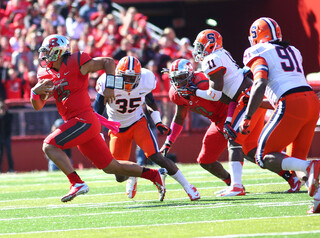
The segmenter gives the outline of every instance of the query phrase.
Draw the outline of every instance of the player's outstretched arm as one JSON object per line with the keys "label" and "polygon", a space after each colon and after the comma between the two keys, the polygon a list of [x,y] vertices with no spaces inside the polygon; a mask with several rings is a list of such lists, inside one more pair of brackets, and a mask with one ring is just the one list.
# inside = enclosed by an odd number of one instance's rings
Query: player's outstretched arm
{"label": "player's outstretched arm", "polygon": [[162,156],[166,156],[170,149],[173,144],[177,138],[180,134],[183,128],[184,122],[187,115],[188,109],[186,106],[178,106],[177,104],[175,114],[170,127],[171,131],[171,134],[167,136],[166,140],[162,147],[161,146],[160,152],[164,155]]}

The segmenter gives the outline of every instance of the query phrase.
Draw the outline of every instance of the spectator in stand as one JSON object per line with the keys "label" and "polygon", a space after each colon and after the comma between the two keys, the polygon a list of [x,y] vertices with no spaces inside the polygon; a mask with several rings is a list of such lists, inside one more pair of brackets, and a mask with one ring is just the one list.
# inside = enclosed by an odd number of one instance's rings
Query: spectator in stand
{"label": "spectator in stand", "polygon": [[167,63],[171,61],[173,59],[168,55],[164,54],[160,52],[160,45],[158,43],[154,43],[152,46],[152,48],[155,54],[154,55],[154,61],[157,66],[159,75],[161,72],[162,68],[167,68]]}
{"label": "spectator in stand", "polygon": [[85,21],[83,17],[79,15],[79,14],[76,8],[72,8],[66,20],[66,29],[68,36],[72,39],[74,39],[79,40],[83,31],[84,31],[85,27]]}
{"label": "spectator in stand", "polygon": [[13,21],[10,25],[11,28],[15,30],[16,29],[25,29],[24,22],[24,15],[20,13],[19,13],[15,15]]}
{"label": "spectator in stand", "polygon": [[11,142],[11,133],[13,116],[12,114],[8,112],[8,108],[3,100],[0,100],[0,173],[2,172],[2,168],[1,168],[3,156],[4,148],[5,148],[7,156],[9,169],[9,172],[14,172],[14,162],[12,157]]}
{"label": "spectator in stand", "polygon": [[57,9],[58,9],[54,2],[53,2],[48,5],[47,10],[44,16],[45,18],[49,19],[51,25],[55,27],[59,26],[60,25],[65,25],[66,23],[64,18],[60,15],[58,13]]}
{"label": "spectator in stand", "polygon": [[95,27],[101,23],[102,23],[103,18],[107,16],[105,6],[103,3],[98,3],[97,6],[97,11],[92,13],[90,16],[90,22],[91,26]]}
{"label": "spectator in stand", "polygon": [[129,7],[127,11],[122,14],[122,24],[119,28],[119,32],[122,37],[126,37],[129,33],[134,34],[136,33],[133,25],[134,21],[134,17],[137,13],[137,9],[134,7]]}
{"label": "spectator in stand", "polygon": [[180,47],[179,46],[176,42],[176,34],[173,28],[169,27],[166,27],[163,32],[163,35],[167,36],[167,37],[171,42],[171,46],[177,51],[178,51]]}
{"label": "spectator in stand", "polygon": [[83,51],[90,55],[91,58],[92,56],[92,58],[101,56],[101,51],[97,50],[96,46],[95,45],[95,40],[93,36],[92,35],[88,37],[88,41],[86,46]]}
{"label": "spectator in stand", "polygon": [[77,1],[69,0],[58,0],[56,1],[57,13],[60,15],[65,19],[68,17],[69,13],[73,7],[72,4],[75,3],[76,5]]}
{"label": "spectator in stand", "polygon": [[183,58],[188,59],[188,60],[193,58],[192,54],[192,50],[190,50],[190,40],[187,38],[185,37],[180,40],[180,49],[177,53],[176,58]]}
{"label": "spectator in stand", "polygon": [[31,7],[30,5],[28,8],[26,17],[24,19],[24,24],[27,29],[29,29],[32,25],[36,26],[36,28],[40,28],[41,24],[41,20],[42,16],[40,11],[39,4],[36,2],[34,2]]}
{"label": "spectator in stand", "polygon": [[155,54],[154,52],[149,45],[147,41],[148,40],[142,39],[140,41],[140,46],[138,50],[137,51],[137,55],[141,64],[142,67],[145,67],[148,62],[153,59]]}
{"label": "spectator in stand", "polygon": [[42,36],[42,38],[45,38],[47,36],[55,33],[55,29],[53,25],[51,24],[49,19],[45,17],[44,16],[41,20],[41,28],[39,29],[37,29],[37,34]]}
{"label": "spectator in stand", "polygon": [[93,13],[97,12],[97,5],[94,0],[87,0],[84,2],[86,2],[79,10],[79,15],[83,18],[85,22],[89,23],[90,22],[90,18]]}
{"label": "spectator in stand", "polygon": [[6,61],[4,61],[4,57],[2,57],[2,52],[0,52],[0,100],[2,100],[6,99],[6,92],[4,84],[7,79],[9,78],[8,73],[8,69],[10,65],[10,62]]}
{"label": "spectator in stand", "polygon": [[112,35],[111,34],[108,38],[107,44],[104,45],[101,49],[101,53],[103,57],[112,57],[113,52],[119,47],[117,43],[116,38]]}
{"label": "spectator in stand", "polygon": [[12,53],[12,60],[11,62],[15,69],[18,69],[18,64],[21,59],[25,60],[27,62],[29,70],[34,70],[33,59],[33,54],[30,49],[27,45],[24,37],[20,37],[18,41],[19,48]]}
{"label": "spectator in stand", "polygon": [[13,51],[18,50],[19,46],[18,41],[21,36],[22,36],[22,30],[18,28],[19,29],[15,29],[14,31],[14,35],[10,37],[9,42],[10,45]]}
{"label": "spectator in stand", "polygon": [[17,99],[22,98],[22,82],[21,78],[18,77],[18,75],[17,71],[13,68],[9,68],[8,72],[8,76],[7,81],[6,79],[4,83],[6,94],[6,99]]}
{"label": "spectator in stand", "polygon": [[18,14],[22,14],[23,16],[23,17],[27,14],[27,10],[30,3],[28,1],[24,0],[10,0],[12,1],[7,1],[7,3],[6,8],[4,13],[6,17],[8,17],[10,20],[11,21],[17,13]]}
{"label": "spectator in stand", "polygon": [[29,71],[27,63],[24,59],[20,59],[18,65],[18,78],[21,78],[22,82],[22,97],[28,99],[30,98],[30,93],[29,93],[31,88],[29,87],[28,76]]}
{"label": "spectator in stand", "polygon": [[11,37],[14,35],[14,31],[11,27],[10,29],[10,22],[8,18],[4,17],[2,17],[0,21],[0,35],[2,36],[6,36],[10,38]]}
{"label": "spectator in stand", "polygon": [[13,51],[9,42],[9,40],[7,36],[0,36],[0,52],[2,52],[1,58],[2,57],[3,57],[3,61],[6,61],[11,63],[11,59]]}
{"label": "spectator in stand", "polygon": [[127,55],[127,51],[131,49],[132,47],[129,41],[127,40],[129,39],[123,38],[121,41],[120,47],[117,49],[116,50],[113,54],[113,58],[117,61],[118,61],[122,58]]}
{"label": "spectator in stand", "polygon": [[162,36],[159,41],[160,49],[160,53],[170,56],[171,59],[175,59],[178,51],[176,47],[174,47],[173,42],[167,35],[162,35]]}

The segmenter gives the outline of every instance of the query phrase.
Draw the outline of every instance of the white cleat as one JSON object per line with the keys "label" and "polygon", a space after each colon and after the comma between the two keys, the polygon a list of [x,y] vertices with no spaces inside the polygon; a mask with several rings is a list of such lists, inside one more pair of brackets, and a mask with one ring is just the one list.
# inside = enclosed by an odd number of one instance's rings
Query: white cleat
{"label": "white cleat", "polygon": [[135,197],[137,190],[137,182],[138,178],[136,177],[129,177],[127,181],[126,187],[126,191],[127,197],[131,199]]}
{"label": "white cleat", "polygon": [[69,193],[67,194],[63,197],[61,199],[62,202],[66,202],[70,201],[76,197],[76,196],[88,193],[89,191],[89,187],[85,184],[87,183],[77,183],[73,185],[71,185]]}
{"label": "white cleat", "polygon": [[246,195],[245,190],[243,186],[244,185],[232,185],[234,186],[230,186],[227,190],[227,191],[216,196],[219,197],[224,197],[237,196],[241,196]]}
{"label": "white cleat", "polygon": [[191,201],[199,200],[200,198],[200,194],[196,188],[191,184],[186,188],[185,189],[185,190],[189,197]]}

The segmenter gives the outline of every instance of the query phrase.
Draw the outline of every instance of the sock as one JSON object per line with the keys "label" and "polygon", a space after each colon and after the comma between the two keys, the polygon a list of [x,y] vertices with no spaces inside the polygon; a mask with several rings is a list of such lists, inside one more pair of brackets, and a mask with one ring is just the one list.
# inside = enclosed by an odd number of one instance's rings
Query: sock
{"label": "sock", "polygon": [[189,183],[186,179],[180,170],[179,170],[173,175],[170,176],[175,179],[178,182],[185,188],[186,188],[191,185]]}
{"label": "sock", "polygon": [[231,169],[231,186],[236,185],[242,185],[242,163],[239,161],[233,161],[229,162]]}
{"label": "sock", "polygon": [[281,165],[282,169],[284,170],[301,171],[307,174],[307,167],[309,166],[310,162],[310,161],[303,160],[293,157],[288,157],[284,159],[283,158]]}
{"label": "sock", "polygon": [[141,177],[152,181],[153,182],[157,175],[158,171],[158,170],[147,168],[143,167],[143,171],[142,172]]}
{"label": "sock", "polygon": [[77,183],[84,183],[84,181],[82,181],[78,174],[74,171],[74,172],[71,173],[67,176],[72,186],[73,185]]}
{"label": "sock", "polygon": [[287,181],[292,177],[292,173],[290,171],[286,171],[282,170],[277,174],[282,177]]}
{"label": "sock", "polygon": [[231,178],[230,174],[229,174],[227,179],[221,180],[225,183],[226,183],[227,186],[230,186],[231,182]]}

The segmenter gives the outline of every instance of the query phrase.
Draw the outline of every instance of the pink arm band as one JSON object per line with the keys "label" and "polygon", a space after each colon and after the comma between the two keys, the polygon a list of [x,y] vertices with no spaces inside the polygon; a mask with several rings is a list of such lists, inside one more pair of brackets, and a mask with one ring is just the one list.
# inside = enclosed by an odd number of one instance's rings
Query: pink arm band
{"label": "pink arm band", "polygon": [[227,118],[226,122],[227,121],[231,122],[232,120],[233,114],[237,105],[237,103],[233,101],[231,101],[228,106]]}
{"label": "pink arm band", "polygon": [[170,127],[172,131],[170,135],[166,138],[173,143],[179,135],[181,132],[183,128],[183,126],[178,124],[174,122],[172,122]]}
{"label": "pink arm band", "polygon": [[40,99],[40,95],[35,94],[33,90],[31,88],[31,98],[34,100],[39,100]]}

